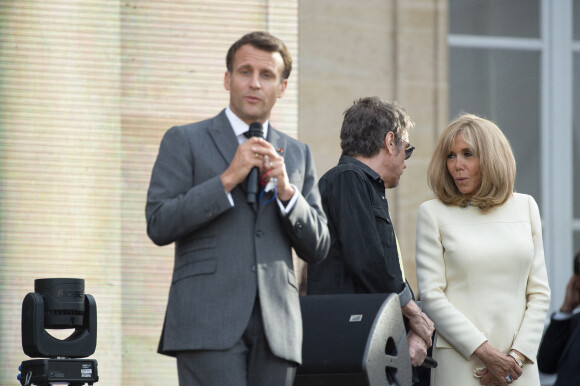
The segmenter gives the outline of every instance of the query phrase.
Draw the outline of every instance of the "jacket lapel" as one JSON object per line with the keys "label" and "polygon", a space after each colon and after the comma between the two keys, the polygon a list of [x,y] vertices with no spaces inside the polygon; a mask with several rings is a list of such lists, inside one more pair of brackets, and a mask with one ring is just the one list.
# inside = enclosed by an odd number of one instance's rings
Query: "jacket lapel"
{"label": "jacket lapel", "polygon": [[[279,132],[270,125],[268,130],[268,134],[266,139],[274,148],[279,155],[284,156],[283,148],[285,144],[284,139],[280,136]],[[278,205],[275,200],[267,204],[263,204],[259,201],[258,208],[258,215],[267,207],[271,205]],[[270,199],[272,195],[264,193],[264,198],[263,196],[262,201],[268,201],[269,197]],[[260,187],[260,192],[261,192],[264,187]]]}
{"label": "jacket lapel", "polygon": [[215,146],[226,162],[229,165],[234,156],[238,146],[238,141],[228,120],[224,108],[213,120],[212,125],[209,131]]}
{"label": "jacket lapel", "polygon": [[280,156],[284,157],[284,152],[285,140],[280,136],[279,131],[275,130],[271,125],[268,131],[268,139],[267,137],[268,142],[270,142],[276,151]]}
{"label": "jacket lapel", "polygon": [[[228,166],[229,166],[236,152],[239,145],[238,140],[234,133],[230,123],[225,113],[225,108],[213,120],[209,132],[216,148]],[[245,193],[247,190],[247,179],[238,185]]]}

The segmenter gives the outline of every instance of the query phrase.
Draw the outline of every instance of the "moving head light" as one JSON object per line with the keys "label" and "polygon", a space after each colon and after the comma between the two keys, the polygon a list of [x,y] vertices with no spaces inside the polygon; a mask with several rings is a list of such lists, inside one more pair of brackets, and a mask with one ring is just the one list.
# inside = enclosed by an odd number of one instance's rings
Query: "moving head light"
{"label": "moving head light", "polygon": [[[96,348],[97,330],[97,315],[96,302],[92,296],[84,293],[84,279],[59,278],[55,279],[35,279],[35,292],[27,294],[23,301],[21,327],[23,352],[30,357],[41,357],[50,359],[35,359],[22,362],[18,378],[22,386],[36,385],[47,386],[54,382],[67,383],[71,386],[78,386],[87,383],[91,385],[98,380],[97,361],[92,359],[71,359],[88,357],[93,354]],[[67,339],[58,339],[49,334],[45,329],[75,329]]]}

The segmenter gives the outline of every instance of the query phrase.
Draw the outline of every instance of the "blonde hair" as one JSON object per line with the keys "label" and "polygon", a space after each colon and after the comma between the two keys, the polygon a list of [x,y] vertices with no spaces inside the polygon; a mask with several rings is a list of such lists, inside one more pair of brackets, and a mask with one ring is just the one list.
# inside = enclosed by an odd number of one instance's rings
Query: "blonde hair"
{"label": "blonde hair", "polygon": [[[470,203],[485,211],[505,203],[513,193],[516,173],[516,162],[509,141],[497,125],[490,121],[472,114],[463,114],[454,119],[441,134],[428,167],[428,184],[439,200],[448,205],[458,205],[464,207]],[[462,135],[474,156],[479,160],[482,179],[481,185],[475,194],[468,200],[458,189],[447,167],[447,158],[458,135]]]}

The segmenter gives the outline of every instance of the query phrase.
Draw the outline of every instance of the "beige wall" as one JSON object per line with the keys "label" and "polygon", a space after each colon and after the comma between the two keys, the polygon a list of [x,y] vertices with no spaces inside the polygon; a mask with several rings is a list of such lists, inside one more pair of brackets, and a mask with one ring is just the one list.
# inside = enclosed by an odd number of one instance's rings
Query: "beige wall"
{"label": "beige wall", "polygon": [[[100,0],[30,0],[19,2],[1,2],[0,14],[0,262],[0,385],[14,384],[19,363],[29,359],[21,348],[20,317],[22,302],[27,293],[34,292],[34,278],[75,277],[85,278],[85,291],[95,297],[98,310],[97,350],[92,357],[99,362],[99,385],[177,385],[176,360],[156,353],[173,265],[173,246],[157,247],[147,238],[144,209],[149,178],[162,135],[170,126],[197,121],[217,114],[228,102],[228,94],[223,85],[226,51],[237,38],[253,30],[268,30],[285,41],[293,56],[297,59],[297,0],[160,1],[152,0],[104,1]],[[290,135],[297,136],[298,65],[283,99],[276,106],[271,122]]]}
{"label": "beige wall", "polygon": [[447,62],[446,47],[447,19],[447,0],[412,0],[400,1],[366,0],[358,2],[343,0],[302,0],[299,4],[299,49],[301,63],[299,93],[299,137],[313,148],[319,176],[336,164],[340,155],[339,136],[343,113],[357,98],[374,95],[397,101],[406,107],[416,124],[409,141],[418,148],[407,162],[407,167],[398,188],[388,192],[389,202],[405,261],[405,267],[412,286],[416,289],[415,265],[414,261],[416,212],[420,203],[432,197],[426,183],[426,168],[437,137],[447,120]]}
{"label": "beige wall", "polygon": [[45,2],[28,1],[20,8],[11,3],[0,6],[1,43],[0,48],[0,87],[2,106],[0,113],[1,182],[0,219],[0,312],[1,316],[0,331],[0,384],[15,384],[17,370],[21,361],[29,359],[21,350],[20,315],[22,301],[27,293],[34,292],[34,279],[52,277],[78,277],[86,279],[85,291],[96,298],[98,310],[98,341],[96,354],[99,359],[99,367],[109,373],[104,377],[113,385],[121,382],[120,372],[108,372],[118,366],[121,349],[121,304],[121,262],[120,215],[122,190],[121,169],[120,89],[119,85],[120,67],[119,17],[108,4],[85,1],[62,1],[47,7]]}

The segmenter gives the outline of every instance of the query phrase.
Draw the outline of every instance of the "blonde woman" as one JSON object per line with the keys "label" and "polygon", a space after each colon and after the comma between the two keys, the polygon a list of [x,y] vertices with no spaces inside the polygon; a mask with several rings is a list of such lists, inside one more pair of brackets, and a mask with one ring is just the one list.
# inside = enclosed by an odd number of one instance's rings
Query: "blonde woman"
{"label": "blonde woman", "polygon": [[540,385],[536,357],[549,305],[550,293],[544,259],[540,216],[537,204],[531,196],[514,192],[516,169],[515,160],[508,140],[494,123],[474,115],[464,114],[452,121],[440,137],[428,168],[428,183],[437,198],[422,204],[419,208],[417,226],[417,272],[419,292],[426,312],[434,322],[437,329],[433,354],[439,365],[432,373],[432,386],[460,385],[507,385],[517,380],[516,384],[527,386]]}

